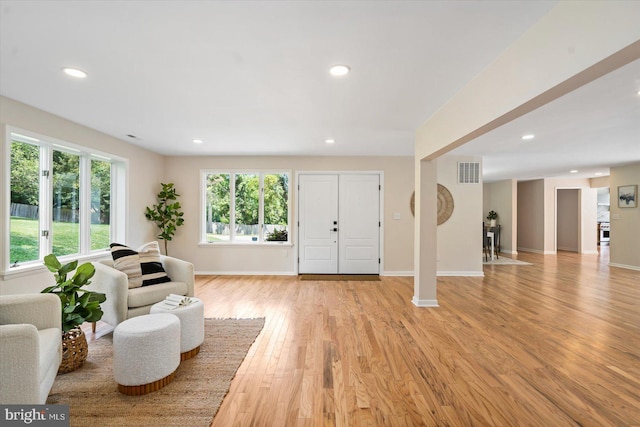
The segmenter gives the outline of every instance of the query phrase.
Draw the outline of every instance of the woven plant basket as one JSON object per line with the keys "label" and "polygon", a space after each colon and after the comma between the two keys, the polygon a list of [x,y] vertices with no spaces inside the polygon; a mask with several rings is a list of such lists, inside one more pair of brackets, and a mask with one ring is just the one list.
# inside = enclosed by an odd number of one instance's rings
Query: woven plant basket
{"label": "woven plant basket", "polygon": [[62,333],[62,361],[57,374],[61,374],[71,372],[81,367],[87,358],[88,352],[88,346],[84,332],[79,327]]}

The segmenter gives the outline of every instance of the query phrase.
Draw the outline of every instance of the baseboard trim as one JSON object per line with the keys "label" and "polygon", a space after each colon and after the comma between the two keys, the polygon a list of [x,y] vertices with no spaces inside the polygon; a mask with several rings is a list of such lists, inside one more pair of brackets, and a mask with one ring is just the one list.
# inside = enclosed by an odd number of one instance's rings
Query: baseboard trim
{"label": "baseboard trim", "polygon": [[583,251],[582,254],[589,255],[597,255],[600,253],[597,250],[595,251]]}
{"label": "baseboard trim", "polygon": [[607,264],[611,267],[614,267],[628,269],[638,271],[640,271],[640,266],[636,266],[623,264],[615,263],[611,263]]}
{"label": "baseboard trim", "polygon": [[437,276],[442,277],[447,277],[451,276],[458,277],[484,277],[484,273],[481,269],[480,271],[437,271]]}
{"label": "baseboard trim", "polygon": [[418,299],[414,296],[412,299],[412,302],[415,306],[420,307],[439,307],[437,300],[422,300]]}
{"label": "baseboard trim", "polygon": [[197,275],[222,275],[227,276],[227,275],[250,276],[260,275],[269,276],[294,276],[298,275],[294,272],[289,271],[283,272],[265,271],[259,272],[261,271],[195,271],[194,274]]}
{"label": "baseboard trim", "polygon": [[413,277],[415,272],[411,271],[385,271],[380,275],[383,276],[387,276],[406,277]]}
{"label": "baseboard trim", "polygon": [[524,248],[518,247],[518,251],[535,253],[547,255],[555,255],[556,253],[556,251],[545,251],[537,249],[528,248]]}

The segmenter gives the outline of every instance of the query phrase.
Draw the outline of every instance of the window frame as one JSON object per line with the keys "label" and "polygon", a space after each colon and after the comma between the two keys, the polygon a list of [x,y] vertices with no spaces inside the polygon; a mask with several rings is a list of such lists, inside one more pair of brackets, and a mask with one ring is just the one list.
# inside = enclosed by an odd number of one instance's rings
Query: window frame
{"label": "window frame", "polygon": [[[293,228],[291,221],[292,217],[292,208],[291,204],[292,196],[292,170],[278,169],[201,169],[200,186],[201,193],[200,210],[200,233],[198,246],[222,246],[226,245],[239,246],[293,246],[292,232]],[[289,188],[287,190],[287,226],[289,230],[287,238],[287,241],[268,241],[264,239],[264,177],[267,175],[277,175],[285,173],[288,177]],[[257,175],[259,179],[259,197],[258,220],[259,224],[258,237],[258,241],[237,240],[234,226],[236,217],[235,212],[236,205],[235,200],[235,179],[236,175]],[[207,201],[207,176],[216,174],[229,175],[229,203],[230,227],[229,240],[211,242],[207,241],[206,223],[207,219],[206,211]]]}
{"label": "window frame", "polygon": [[[43,269],[43,257],[52,252],[53,238],[51,232],[53,225],[53,151],[64,152],[79,156],[79,240],[78,244],[79,252],[57,257],[63,262],[76,259],[82,261],[104,257],[108,247],[95,250],[91,250],[91,164],[93,160],[107,161],[111,164],[110,183],[110,221],[109,240],[113,241],[125,238],[126,220],[125,212],[126,206],[126,187],[122,185],[126,180],[128,168],[127,160],[109,153],[12,126],[6,126],[3,162],[4,176],[4,219],[2,225],[4,232],[0,240],[0,247],[4,249],[0,262],[0,277],[5,278]],[[39,252],[38,259],[21,262],[16,265],[10,260],[11,236],[11,148],[14,141],[30,144],[39,147],[39,214],[38,218]],[[43,170],[49,171],[48,179],[43,179]],[[43,230],[49,231],[49,236],[43,236]]]}

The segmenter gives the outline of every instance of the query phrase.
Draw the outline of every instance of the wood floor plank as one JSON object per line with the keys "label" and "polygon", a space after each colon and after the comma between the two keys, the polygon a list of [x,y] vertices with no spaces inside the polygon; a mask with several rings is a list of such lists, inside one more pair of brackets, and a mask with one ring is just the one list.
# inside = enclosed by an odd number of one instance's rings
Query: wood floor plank
{"label": "wood floor plank", "polygon": [[484,266],[485,278],[442,277],[438,279],[438,308],[417,308],[412,304],[413,282],[411,277],[382,277],[380,282],[334,281],[303,281],[287,276],[197,276],[196,295],[204,300],[206,317],[266,317],[265,326],[238,372],[212,426],[252,425],[289,426],[414,426],[576,426],[638,426],[640,418],[640,272],[607,266],[607,248],[599,255],[583,255],[561,252],[556,255],[520,254],[517,258],[534,264],[525,266]]}

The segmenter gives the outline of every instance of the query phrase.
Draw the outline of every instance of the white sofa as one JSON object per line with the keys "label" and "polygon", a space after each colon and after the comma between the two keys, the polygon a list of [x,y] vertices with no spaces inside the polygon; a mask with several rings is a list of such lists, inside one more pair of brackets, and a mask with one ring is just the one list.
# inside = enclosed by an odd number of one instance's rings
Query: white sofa
{"label": "white sofa", "polygon": [[170,294],[176,294],[188,296],[194,296],[194,268],[191,263],[174,258],[161,255],[160,259],[166,272],[172,281],[153,285],[134,288],[128,288],[128,278],[126,274],[114,268],[112,260],[102,260],[93,263],[95,270],[95,274],[87,288],[93,291],[104,293],[107,300],[100,305],[104,313],[101,320],[115,327],[124,320],[141,315],[149,314],[152,305],[163,300]]}
{"label": "white sofa", "polygon": [[0,404],[44,404],[56,377],[62,358],[61,302],[58,296],[53,294],[0,295]]}

